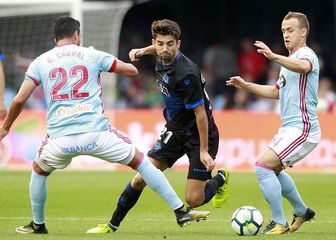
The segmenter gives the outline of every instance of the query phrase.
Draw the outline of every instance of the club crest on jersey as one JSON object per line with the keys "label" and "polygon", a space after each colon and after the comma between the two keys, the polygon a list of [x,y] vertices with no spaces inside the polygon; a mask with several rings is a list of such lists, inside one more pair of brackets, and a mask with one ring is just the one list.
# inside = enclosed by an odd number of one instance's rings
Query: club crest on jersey
{"label": "club crest on jersey", "polygon": [[170,95],[168,89],[159,81],[157,81],[158,87],[161,93],[169,97]]}
{"label": "club crest on jersey", "polygon": [[284,76],[282,75],[281,75],[278,80],[277,83],[277,85],[280,87],[278,88],[283,88],[286,84],[286,80]]}
{"label": "club crest on jersey", "polygon": [[185,87],[188,87],[190,84],[190,80],[189,79],[185,79],[184,82],[183,82]]}
{"label": "club crest on jersey", "polygon": [[91,104],[78,104],[73,107],[59,107],[56,111],[57,118],[58,117],[69,116],[78,114],[86,112],[90,112],[94,109],[93,108]]}
{"label": "club crest on jersey", "polygon": [[161,149],[162,147],[160,142],[156,142],[154,146],[154,150],[157,151]]}
{"label": "club crest on jersey", "polygon": [[162,77],[162,80],[166,83],[168,84],[169,80],[169,76],[166,74],[165,73]]}

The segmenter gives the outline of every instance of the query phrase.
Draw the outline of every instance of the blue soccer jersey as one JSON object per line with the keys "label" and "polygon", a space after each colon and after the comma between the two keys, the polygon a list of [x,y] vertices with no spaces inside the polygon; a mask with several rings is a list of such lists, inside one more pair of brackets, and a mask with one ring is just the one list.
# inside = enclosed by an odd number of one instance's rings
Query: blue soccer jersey
{"label": "blue soccer jersey", "polygon": [[282,120],[282,127],[296,127],[307,133],[311,132],[320,131],[320,127],[316,113],[316,108],[318,101],[318,92],[319,66],[318,59],[313,50],[308,47],[302,47],[292,54],[289,58],[302,59],[306,60],[310,63],[311,71],[306,74],[302,74],[294,72],[282,67],[280,72],[280,76],[276,86],[279,88],[280,107]]}
{"label": "blue soccer jersey", "polygon": [[113,55],[97,50],[92,47],[86,48],[70,44],[68,45],[58,46],[36,58],[30,65],[26,73],[25,80],[32,81],[37,85],[42,84],[48,109],[47,120],[47,133],[53,138],[74,134],[87,132],[102,131],[108,129],[109,125],[107,117],[103,115],[103,105],[101,97],[102,91],[102,86],[100,82],[100,72],[113,72],[116,65],[116,59]]}

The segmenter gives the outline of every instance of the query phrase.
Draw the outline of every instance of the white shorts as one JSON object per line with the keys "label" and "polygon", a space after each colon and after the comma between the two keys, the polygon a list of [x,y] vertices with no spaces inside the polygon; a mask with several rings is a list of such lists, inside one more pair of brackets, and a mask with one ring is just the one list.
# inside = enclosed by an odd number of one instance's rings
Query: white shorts
{"label": "white shorts", "polygon": [[126,165],[133,159],[135,152],[135,148],[130,139],[114,128],[109,129],[109,130],[98,132],[85,133],[70,135],[52,139],[47,136],[39,148],[35,162],[39,165],[39,167],[46,172],[51,172],[56,169],[62,169],[67,167],[71,162],[73,157],[80,155],[88,155],[102,159],[112,163],[118,163]]}
{"label": "white shorts", "polygon": [[280,128],[277,134],[272,141],[268,146],[270,148],[277,154],[284,167],[291,167],[297,162],[303,158],[308,154],[316,147],[319,142],[321,138],[321,131],[306,133],[301,130],[297,128],[291,127],[287,128]]}

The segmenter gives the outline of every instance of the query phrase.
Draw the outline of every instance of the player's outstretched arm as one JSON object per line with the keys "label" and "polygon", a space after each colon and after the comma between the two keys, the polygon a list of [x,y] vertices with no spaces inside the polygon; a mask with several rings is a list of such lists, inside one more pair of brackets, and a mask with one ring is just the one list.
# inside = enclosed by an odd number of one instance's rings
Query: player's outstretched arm
{"label": "player's outstretched arm", "polygon": [[239,76],[232,76],[234,77],[230,77],[230,79],[226,81],[226,85],[244,89],[259,96],[266,97],[266,98],[279,99],[279,92],[276,86],[262,85],[257,84],[245,81],[244,79]]}
{"label": "player's outstretched arm", "polygon": [[26,102],[36,87],[35,83],[34,82],[29,80],[25,80],[21,86],[21,87],[17,95],[15,96],[11,105],[8,113],[1,128],[0,129],[0,141],[7,135],[12,125],[21,112]]}
{"label": "player's outstretched arm", "polygon": [[138,61],[140,57],[144,56],[145,55],[156,55],[156,51],[154,45],[149,45],[149,46],[142,48],[136,49],[132,49],[129,53],[129,57],[131,61]]}
{"label": "player's outstretched arm", "polygon": [[277,54],[273,53],[267,45],[261,41],[255,41],[254,45],[258,48],[257,51],[258,52],[262,54],[269,59],[278,63],[279,64],[283,67],[291,71],[292,71],[305,74],[310,72],[312,70],[311,67],[312,67],[309,61],[305,59],[295,59]]}
{"label": "player's outstretched arm", "polygon": [[114,73],[123,75],[129,77],[134,77],[138,75],[138,71],[136,67],[132,64],[128,63],[126,63],[118,59],[116,65],[115,70],[114,68]]}

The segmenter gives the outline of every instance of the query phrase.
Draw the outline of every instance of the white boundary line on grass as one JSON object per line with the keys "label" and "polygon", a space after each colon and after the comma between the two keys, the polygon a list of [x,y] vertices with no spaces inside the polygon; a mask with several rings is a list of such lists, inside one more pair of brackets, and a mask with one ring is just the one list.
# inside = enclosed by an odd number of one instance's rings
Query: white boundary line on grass
{"label": "white boundary line on grass", "polygon": [[[107,221],[107,217],[85,217],[81,218],[77,217],[48,217],[47,220],[56,221]],[[154,221],[168,222],[177,221],[174,219],[168,219],[148,218],[127,218],[128,220],[133,221],[137,221],[156,222]],[[6,217],[0,216],[0,220],[30,220],[33,218],[29,217]],[[314,220],[312,221],[317,222],[323,224],[336,224],[336,220],[319,221],[321,220]],[[221,220],[217,219],[211,219],[211,217],[206,220],[206,221],[215,222],[231,222],[231,220],[225,219]]]}
{"label": "white boundary line on grass", "polygon": [[[45,219],[53,221],[105,221],[109,220],[105,217],[89,217],[91,218],[85,217],[81,218],[75,217],[48,217]],[[160,221],[165,222],[169,222],[176,221],[174,218],[170,219],[147,218],[146,218],[126,218],[129,220],[144,221],[151,222]],[[29,217],[6,217],[0,216],[0,220],[30,220],[33,218]],[[225,220],[209,219],[209,218],[205,221],[220,222],[230,222],[229,220]]]}

